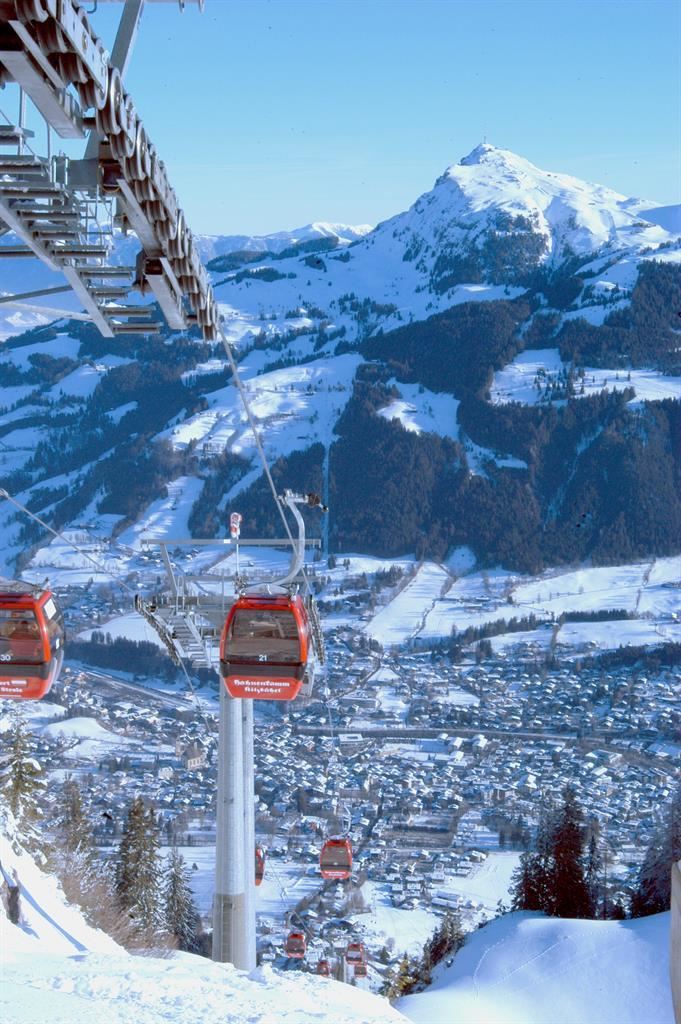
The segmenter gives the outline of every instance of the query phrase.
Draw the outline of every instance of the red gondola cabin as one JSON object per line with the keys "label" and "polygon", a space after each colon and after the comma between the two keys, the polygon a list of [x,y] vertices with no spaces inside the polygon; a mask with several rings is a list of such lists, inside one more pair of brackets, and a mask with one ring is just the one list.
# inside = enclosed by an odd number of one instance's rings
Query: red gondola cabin
{"label": "red gondola cabin", "polygon": [[304,933],[297,931],[292,931],[287,938],[285,949],[286,955],[290,958],[303,959],[306,952],[306,941]]}
{"label": "red gondola cabin", "polygon": [[365,964],[366,960],[365,952],[363,944],[358,942],[348,943],[346,951],[345,958],[347,964],[356,966]]}
{"label": "red gondola cabin", "polygon": [[14,699],[40,699],[46,695],[59,675],[64,655],[64,628],[61,614],[53,594],[49,591],[34,590],[24,585],[14,584],[12,589],[0,589],[0,697]]}
{"label": "red gondola cabin", "polygon": [[366,977],[368,973],[366,963],[357,963],[354,967],[354,977]]}
{"label": "red gondola cabin", "polygon": [[230,695],[235,698],[292,701],[299,692],[304,679],[310,650],[310,630],[307,612],[301,596],[283,593],[274,595],[243,595],[236,600],[227,617],[222,635],[220,656],[221,674]]}
{"label": "red gondola cabin", "polygon": [[260,846],[255,846],[255,886],[261,886],[264,876],[265,866],[265,856],[264,852]]}
{"label": "red gondola cabin", "polygon": [[320,856],[320,870],[323,878],[333,880],[345,880],[350,877],[352,868],[352,846],[350,840],[346,838],[333,838],[326,841],[322,848]]}
{"label": "red gondola cabin", "polygon": [[317,964],[316,970],[316,974],[321,976],[328,977],[330,976],[330,965],[328,960],[319,960]]}

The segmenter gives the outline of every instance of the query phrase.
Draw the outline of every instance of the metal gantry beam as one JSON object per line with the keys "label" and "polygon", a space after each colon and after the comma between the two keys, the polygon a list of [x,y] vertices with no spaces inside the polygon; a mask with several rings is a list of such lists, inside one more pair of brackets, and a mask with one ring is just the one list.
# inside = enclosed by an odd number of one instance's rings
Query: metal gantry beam
{"label": "metal gantry beam", "polygon": [[[121,307],[120,300],[134,290],[153,293],[170,327],[180,330],[197,323],[207,341],[217,337],[218,310],[209,280],[167,172],[122,81],[133,45],[144,0],[127,0],[112,57],[92,29],[84,9],[71,0],[0,0],[0,85],[13,81],[21,88],[20,108],[28,95],[49,126],[64,138],[89,138],[83,160],[34,157],[30,168],[24,159],[28,134],[20,112],[18,125],[0,126],[0,147],[16,147],[16,155],[0,157],[0,219],[15,232],[27,248],[51,268],[62,270],[101,333],[110,337],[126,332],[156,332],[158,324],[138,322],[145,314],[145,306]],[[135,231],[144,251],[133,276],[112,294],[111,288],[97,279],[112,270],[113,219],[126,229]],[[109,227],[99,228],[90,206],[112,207],[115,199],[117,212],[108,216]],[[113,312],[110,300],[119,301]]]}

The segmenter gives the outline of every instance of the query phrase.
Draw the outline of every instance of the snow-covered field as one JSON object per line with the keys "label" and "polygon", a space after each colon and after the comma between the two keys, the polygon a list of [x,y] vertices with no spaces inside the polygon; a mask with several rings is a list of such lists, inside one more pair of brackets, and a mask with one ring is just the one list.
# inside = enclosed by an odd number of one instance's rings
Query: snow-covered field
{"label": "snow-covered field", "polygon": [[455,1020],[471,1024],[674,1024],[669,982],[669,913],[633,921],[587,921],[550,919],[538,914],[514,913],[494,921],[471,936],[450,967],[438,968],[434,983],[426,992],[399,1000],[398,1009],[415,1024],[452,1024]]}
{"label": "snow-covered field", "polygon": [[[300,366],[294,366],[262,373],[257,378],[257,389],[248,383],[261,367],[254,365],[253,352],[240,367],[255,419],[263,429],[265,447],[270,458],[277,458],[318,442],[328,445],[331,441],[333,428],[352,392],[352,382],[361,357],[354,353],[345,354],[331,361],[322,359]],[[208,409],[165,431],[159,436],[167,439],[177,448],[184,448],[193,440],[198,448],[213,451],[230,450],[247,458],[255,456],[255,445],[236,387],[229,385],[208,395]]]}
{"label": "snow-covered field", "polygon": [[[426,562],[420,565],[413,579],[373,616],[365,627],[366,633],[386,646],[395,646],[412,639],[430,641],[498,621],[526,618],[531,615],[554,622],[563,614],[620,610],[635,617],[595,623],[563,623],[557,634],[557,642],[566,648],[587,646],[607,648],[640,644],[651,645],[678,641],[681,630],[681,556],[608,567],[588,567],[565,571],[550,570],[538,577],[522,577],[499,569],[467,573],[457,578],[440,564]],[[492,639],[497,652],[509,651],[517,644],[532,642],[545,646],[551,641],[552,630],[541,630],[502,634]]]}
{"label": "snow-covered field", "polygon": [[421,630],[425,618],[435,602],[451,582],[451,575],[442,567],[433,563],[425,563],[418,568],[415,575],[385,609],[378,612],[366,626],[366,633],[385,646],[403,643],[405,639],[416,634]]}
{"label": "snow-covered field", "polygon": [[92,1019],[112,1024],[204,1024],[208,1020],[218,1020],[223,1024],[370,1024],[406,1021],[404,1017],[383,999],[361,989],[309,974],[283,974],[266,965],[246,974],[227,964],[217,964],[193,954],[175,953],[166,958],[88,953],[72,956],[48,956],[35,952],[9,955],[4,959],[0,1011],[4,1024],[74,1024]]}
{"label": "snow-covered field", "polygon": [[[569,370],[569,364],[562,361],[558,348],[537,350],[527,350],[521,353],[508,365],[495,373],[490,395],[492,403],[499,404],[517,402],[527,405],[534,405],[541,401],[550,382],[558,382],[559,376]],[[640,369],[622,370],[585,367],[583,381],[584,389],[582,393],[582,377],[575,380],[576,397],[586,396],[599,392],[605,388],[612,391],[621,391],[627,388],[634,388],[635,396],[629,404],[634,405],[642,402],[681,397],[681,377],[666,376],[657,371]]]}

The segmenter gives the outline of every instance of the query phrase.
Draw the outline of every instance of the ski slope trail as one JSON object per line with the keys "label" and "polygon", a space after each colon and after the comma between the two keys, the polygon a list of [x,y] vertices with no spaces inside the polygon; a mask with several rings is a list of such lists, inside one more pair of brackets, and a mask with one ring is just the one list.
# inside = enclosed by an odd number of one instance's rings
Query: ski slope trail
{"label": "ski slope trail", "polygon": [[424,992],[400,999],[398,1009],[415,1024],[452,1024],[453,1020],[468,1024],[674,1024],[669,981],[669,913],[632,921],[590,921],[547,918],[540,914],[510,913],[471,935],[450,966],[436,969],[433,985]]}

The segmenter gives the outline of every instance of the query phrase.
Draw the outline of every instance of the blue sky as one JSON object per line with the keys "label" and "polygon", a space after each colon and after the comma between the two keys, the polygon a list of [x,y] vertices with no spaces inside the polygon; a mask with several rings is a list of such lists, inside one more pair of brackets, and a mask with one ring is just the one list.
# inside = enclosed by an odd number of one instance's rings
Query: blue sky
{"label": "blue sky", "polygon": [[[203,15],[192,5],[181,15],[174,4],[147,4],[127,82],[195,230],[213,233],[261,233],[299,226],[312,220],[373,224],[404,209],[431,186],[438,175],[483,140],[517,152],[543,168],[568,173],[665,204],[681,202],[681,4],[673,0],[317,0],[207,0]],[[102,4],[92,16],[93,25],[109,45],[120,5]]]}

